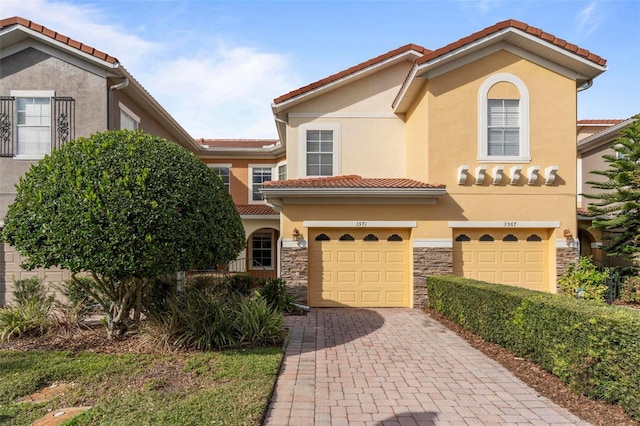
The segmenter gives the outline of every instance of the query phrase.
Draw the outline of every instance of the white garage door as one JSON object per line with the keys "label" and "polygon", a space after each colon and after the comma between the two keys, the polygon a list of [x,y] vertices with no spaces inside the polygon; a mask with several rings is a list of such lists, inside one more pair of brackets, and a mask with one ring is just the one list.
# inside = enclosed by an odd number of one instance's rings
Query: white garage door
{"label": "white garage door", "polygon": [[402,229],[311,229],[309,235],[309,269],[308,298],[309,306],[322,307],[410,307],[410,289],[409,264],[410,250],[409,231]]}
{"label": "white garage door", "polygon": [[548,240],[549,231],[545,229],[454,229],[454,274],[483,281],[518,286],[541,291],[549,291],[548,274],[549,269],[548,258],[549,245]]}

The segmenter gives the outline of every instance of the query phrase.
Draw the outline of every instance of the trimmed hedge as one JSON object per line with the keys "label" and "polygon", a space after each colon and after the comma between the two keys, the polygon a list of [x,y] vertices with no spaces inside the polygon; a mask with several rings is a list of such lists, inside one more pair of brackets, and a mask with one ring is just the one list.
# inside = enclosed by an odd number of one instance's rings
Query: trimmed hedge
{"label": "trimmed hedge", "polygon": [[427,278],[429,307],[439,312],[490,342],[498,344],[510,350],[519,356],[530,359],[555,375],[575,390],[593,399],[600,399],[620,405],[632,417],[640,421],[640,311],[607,305],[591,301],[574,299],[505,285],[493,284],[457,277],[434,277]]}

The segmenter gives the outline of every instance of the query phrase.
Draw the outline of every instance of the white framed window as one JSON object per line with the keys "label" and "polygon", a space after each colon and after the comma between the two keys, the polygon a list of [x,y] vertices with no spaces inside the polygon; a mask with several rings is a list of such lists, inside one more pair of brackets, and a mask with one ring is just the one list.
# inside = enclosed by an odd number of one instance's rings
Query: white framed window
{"label": "white framed window", "polygon": [[276,165],[277,175],[277,180],[281,181],[283,180],[287,180],[287,166],[286,162],[281,162]]}
{"label": "white framed window", "polygon": [[121,102],[119,102],[120,114],[120,129],[137,130],[139,129],[140,117],[138,116]]}
{"label": "white framed window", "polygon": [[249,199],[250,203],[259,203],[263,202],[264,198],[260,190],[263,186],[263,182],[273,180],[272,176],[273,172],[273,165],[250,165],[249,168],[251,175],[251,179],[249,187]]}
{"label": "white framed window", "polygon": [[335,176],[341,174],[341,126],[338,124],[324,123],[310,123],[300,127],[299,132],[299,175],[302,177],[325,176]]}
{"label": "white framed window", "polygon": [[[496,162],[527,162],[531,161],[530,152],[529,127],[529,97],[528,90],[523,81],[514,75],[506,73],[498,73],[486,79],[481,85],[478,95],[478,160]],[[502,82],[509,83],[517,88],[518,96],[506,98],[497,98],[489,94],[493,86]]]}
{"label": "white framed window", "polygon": [[230,176],[231,164],[207,164],[208,167],[221,178],[222,181],[228,192],[230,193]]}
{"label": "white framed window", "polygon": [[274,270],[274,234],[273,230],[265,230],[267,229],[254,232],[251,236],[250,241],[250,252],[251,256],[249,265],[251,269],[259,269]]}
{"label": "white framed window", "polygon": [[15,97],[16,118],[16,158],[31,159],[40,159],[51,152],[52,138],[52,99],[55,95],[55,92],[46,90],[42,91],[21,90],[19,91],[11,91],[11,96]]}

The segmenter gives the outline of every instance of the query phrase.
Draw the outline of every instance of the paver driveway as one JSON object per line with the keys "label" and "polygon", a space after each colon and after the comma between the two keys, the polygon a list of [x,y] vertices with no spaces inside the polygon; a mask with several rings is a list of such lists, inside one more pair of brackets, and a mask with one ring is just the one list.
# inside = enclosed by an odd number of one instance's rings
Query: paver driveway
{"label": "paver driveway", "polygon": [[495,425],[499,424],[538,425],[583,425],[587,423],[538,394],[497,363],[472,347],[465,341],[418,309],[332,309],[312,309],[308,316],[288,317],[292,332],[270,407],[264,425]]}

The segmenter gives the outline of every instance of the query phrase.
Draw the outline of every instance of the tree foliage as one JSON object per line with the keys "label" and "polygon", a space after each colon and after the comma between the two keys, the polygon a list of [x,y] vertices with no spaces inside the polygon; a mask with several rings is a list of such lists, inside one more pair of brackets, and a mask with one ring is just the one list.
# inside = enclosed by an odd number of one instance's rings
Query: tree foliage
{"label": "tree foliage", "polygon": [[107,311],[109,320],[123,333],[128,328],[130,311],[139,306],[142,293],[148,290],[153,278],[202,265],[223,264],[235,258],[244,245],[245,237],[239,214],[220,179],[191,153],[172,142],[140,132],[119,130],[99,133],[72,141],[31,167],[17,186],[17,195],[6,216],[2,238],[22,254],[26,269],[59,266],[76,274],[86,272],[93,276],[94,283],[88,291]]}
{"label": "tree foliage", "polygon": [[593,227],[604,231],[606,238],[610,240],[610,245],[602,247],[608,254],[619,256],[632,256],[640,254],[640,115],[637,115],[626,129],[622,130],[620,137],[615,140],[612,147],[617,154],[602,156],[610,167],[606,170],[591,172],[598,175],[605,176],[606,180],[588,182],[593,188],[605,191],[597,194],[584,194],[589,198],[599,200],[589,206],[590,213],[596,216],[593,222]]}

